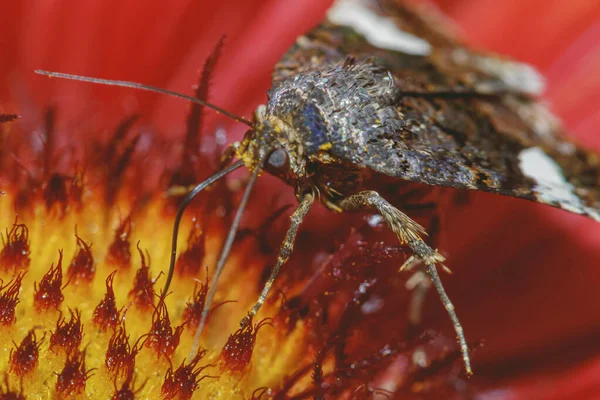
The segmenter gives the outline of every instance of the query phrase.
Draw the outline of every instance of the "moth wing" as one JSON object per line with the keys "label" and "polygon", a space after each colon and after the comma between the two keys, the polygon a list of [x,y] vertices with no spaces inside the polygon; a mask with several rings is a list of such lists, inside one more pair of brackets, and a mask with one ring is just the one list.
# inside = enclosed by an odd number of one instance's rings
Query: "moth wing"
{"label": "moth wing", "polygon": [[600,220],[600,160],[597,155],[582,149],[564,137],[560,125],[545,107],[531,96],[540,93],[543,88],[543,80],[531,67],[493,55],[478,53],[463,46],[447,31],[414,10],[394,1],[360,2],[345,0],[336,2],[327,21],[300,38],[276,66],[273,77],[274,85],[300,72],[320,69],[329,65],[343,65],[350,58],[377,65],[388,70],[401,94],[391,105],[397,110],[396,124],[403,127],[391,134],[379,135],[371,117],[368,129],[361,129],[359,120],[356,127],[360,137],[360,147],[335,142],[330,151],[338,160],[366,167],[382,174],[432,185],[479,190],[536,201]]}
{"label": "moth wing", "polygon": [[[296,44],[285,54],[275,68],[273,78],[275,83],[301,72],[318,69],[327,64],[335,64],[349,56],[361,59],[373,58],[385,66],[395,66],[397,73],[405,70],[410,79],[403,84],[405,90],[428,91],[474,92],[484,94],[511,92],[538,95],[544,91],[545,83],[543,77],[531,66],[495,54],[472,51],[463,45],[456,35],[452,25],[437,10],[426,4],[406,5],[394,0],[337,0],[329,11],[325,22],[297,40]],[[445,79],[437,80],[439,74],[445,75]]]}

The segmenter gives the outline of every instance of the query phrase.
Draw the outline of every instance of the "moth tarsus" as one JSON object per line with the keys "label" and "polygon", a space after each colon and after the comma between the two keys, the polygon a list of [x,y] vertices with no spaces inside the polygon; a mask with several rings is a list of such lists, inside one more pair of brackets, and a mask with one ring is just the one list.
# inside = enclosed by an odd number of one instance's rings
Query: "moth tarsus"
{"label": "moth tarsus", "polygon": [[[407,181],[432,185],[484,191],[535,201],[600,220],[600,171],[593,155],[581,149],[563,137],[560,128],[529,95],[538,92],[541,86],[529,67],[468,50],[453,38],[427,25],[416,13],[392,0],[376,1],[381,6],[372,9],[355,1],[338,0],[329,14],[329,20],[300,38],[276,66],[267,104],[258,107],[252,120],[232,114],[208,102],[166,90],[126,81],[114,81],[41,71],[44,75],[147,90],[186,99],[210,108],[250,127],[242,141],[227,148],[224,155],[226,166],[235,156],[239,160],[198,185],[185,197],[175,219],[169,272],[162,296],[167,294],[175,266],[178,227],[185,208],[197,193],[243,164],[251,173],[251,178],[223,246],[195,336],[192,357],[200,340],[218,283],[254,182],[263,170],[279,178],[295,189],[299,204],[291,218],[291,223],[279,250],[277,262],[258,300],[241,325],[247,324],[262,306],[279,271],[291,255],[297,230],[315,198],[332,211],[375,211],[383,217],[401,243],[408,245],[421,268],[418,272],[428,275],[452,321],[467,375],[472,374],[469,350],[461,325],[436,269],[445,259],[424,241],[425,230],[375,191],[369,190],[369,183],[380,175],[396,178],[399,185]],[[419,323],[426,285],[420,285],[409,308],[410,322]],[[388,28],[384,33],[377,30],[383,24]]]}

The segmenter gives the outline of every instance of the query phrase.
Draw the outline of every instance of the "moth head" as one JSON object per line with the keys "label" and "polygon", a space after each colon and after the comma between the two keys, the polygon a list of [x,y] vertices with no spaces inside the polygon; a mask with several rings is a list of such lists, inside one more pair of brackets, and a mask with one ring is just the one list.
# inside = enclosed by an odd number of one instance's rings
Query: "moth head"
{"label": "moth head", "polygon": [[306,163],[304,157],[304,150],[297,131],[290,125],[278,117],[268,113],[266,106],[260,106],[255,113],[255,123],[252,129],[247,132],[238,148],[237,157],[242,160],[249,170],[254,171],[257,167],[289,183],[293,184],[299,179],[306,175]]}

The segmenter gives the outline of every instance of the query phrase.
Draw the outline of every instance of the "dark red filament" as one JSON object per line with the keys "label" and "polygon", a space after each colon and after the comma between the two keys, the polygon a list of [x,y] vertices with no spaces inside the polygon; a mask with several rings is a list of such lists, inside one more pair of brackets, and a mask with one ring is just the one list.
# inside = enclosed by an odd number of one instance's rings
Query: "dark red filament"
{"label": "dark red filament", "polygon": [[6,326],[14,324],[16,320],[15,313],[16,306],[19,302],[18,296],[20,291],[21,283],[26,271],[21,271],[10,281],[5,285],[0,284],[0,324]]}
{"label": "dark red filament", "polygon": [[56,110],[54,107],[48,107],[45,113],[44,123],[45,127],[43,142],[43,151],[42,155],[43,167],[43,177],[46,181],[50,175],[50,171],[54,165],[53,159],[55,147],[55,132]]}
{"label": "dark red filament", "polygon": [[204,375],[200,376],[203,370],[213,365],[207,365],[200,367],[196,367],[201,358],[205,355],[206,351],[200,351],[189,364],[186,365],[184,360],[177,370],[173,371],[171,366],[167,371],[164,382],[161,389],[161,394],[163,395],[163,399],[171,399],[186,400],[191,399],[194,391],[197,390],[199,384],[202,380],[214,376]]}
{"label": "dark red filament", "polygon": [[254,237],[258,243],[260,252],[263,254],[269,254],[273,253],[274,249],[267,239],[269,236],[269,232],[272,231],[273,225],[286,211],[293,206],[289,204],[279,208],[272,213],[262,222],[258,228],[244,228],[239,230],[236,236],[236,241],[244,240],[247,237]]}
{"label": "dark red filament", "polygon": [[173,329],[170,322],[167,308],[162,297],[161,297],[153,313],[152,320],[152,325],[148,337],[145,342],[145,346],[151,348],[159,357],[164,357],[168,360],[170,360],[178,345],[185,324],[183,324]]}
{"label": "dark red filament", "polygon": [[141,260],[141,267],[136,272],[132,290],[127,294],[137,307],[143,310],[148,310],[154,306],[154,293],[153,286],[156,280],[152,280],[150,276],[149,266],[150,264],[150,257],[148,253],[146,254],[148,257],[148,264],[146,264],[146,258],[140,248],[138,243],[138,249]]}
{"label": "dark red filament", "polygon": [[69,200],[67,184],[68,177],[54,172],[42,186],[43,190],[43,196],[47,211],[49,215],[55,215],[62,219],[66,214]]}
{"label": "dark red filament", "polygon": [[105,357],[105,364],[110,374],[115,378],[119,376],[126,378],[128,380],[132,379],[135,366],[135,359],[143,344],[143,340],[144,336],[140,337],[132,347],[129,345],[129,336],[127,333],[124,321],[120,324],[119,324],[110,339]]}
{"label": "dark red filament", "polygon": [[114,239],[109,248],[106,260],[108,264],[120,268],[127,269],[131,267],[131,255],[129,239],[131,232],[131,217],[129,216],[124,220],[123,220],[117,229],[116,228]]}
{"label": "dark red filament", "polygon": [[56,392],[63,398],[68,398],[83,394],[85,390],[87,381],[91,375],[91,370],[86,370],[85,359],[85,351],[80,351],[78,350],[68,355],[64,368],[58,375],[55,387]]}
{"label": "dark red filament", "polygon": [[54,352],[63,351],[68,354],[78,350],[83,338],[83,326],[81,322],[81,313],[76,307],[75,310],[69,309],[70,317],[68,323],[62,313],[58,318],[55,331],[51,332],[49,349]]}
{"label": "dark red filament", "polygon": [[73,207],[75,211],[79,212],[83,207],[83,195],[85,186],[84,175],[84,171],[76,167],[76,173],[72,176],[70,184],[69,197],[69,204]]}
{"label": "dark red filament", "polygon": [[194,218],[192,228],[188,237],[187,244],[187,249],[181,253],[177,260],[176,266],[176,270],[179,275],[194,277],[198,276],[202,267],[206,252],[205,247],[205,235],[196,218]]}
{"label": "dark red filament", "polygon": [[115,270],[106,278],[106,292],[104,297],[95,309],[93,315],[93,321],[101,330],[105,331],[110,328],[113,329],[118,325],[120,318],[120,312],[116,306],[116,301],[113,286],[114,275],[118,272]]}
{"label": "dark red filament", "polygon": [[34,283],[35,292],[34,293],[34,307],[39,312],[43,312],[49,310],[57,310],[64,299],[62,282],[62,267],[63,251],[59,249],[59,259],[56,265],[52,264],[49,270],[42,278],[39,284]]}
{"label": "dark red filament", "polygon": [[134,115],[125,119],[120,123],[106,146],[96,153],[92,155],[94,165],[102,165],[105,176],[105,186],[104,201],[108,208],[112,207],[117,198],[117,194],[121,188],[124,177],[124,172],[129,164],[134,149],[140,136],[139,135],[130,141],[126,139],[127,134],[140,116]]}
{"label": "dark red filament", "polygon": [[15,345],[15,349],[12,349],[9,356],[9,371],[12,373],[22,377],[34,370],[38,364],[39,355],[39,351],[45,335],[38,341],[37,340],[34,329],[31,329],[26,336],[18,346],[13,342]]}
{"label": "dark red filament", "polygon": [[0,268],[5,272],[9,272],[27,270],[30,264],[30,244],[28,234],[28,229],[26,225],[17,223],[17,217],[10,231],[6,230],[6,239],[2,235],[3,248],[0,254]]}
{"label": "dark red filament", "polygon": [[[174,172],[171,178],[170,186],[175,186],[179,185],[184,186],[195,184],[200,180],[197,172],[211,170],[208,157],[202,157],[200,153],[201,144],[200,141],[200,136],[203,130],[203,116],[204,108],[196,104],[192,104],[188,115],[186,135],[184,144],[181,164],[178,169]],[[212,52],[206,60],[195,91],[195,97],[201,100],[207,101],[209,92],[211,76],[220,56],[224,41],[223,36],[217,43]]]}
{"label": "dark red filament", "polygon": [[111,400],[135,400],[135,395],[141,391],[145,385],[145,383],[140,386],[139,388],[135,388],[135,376],[130,376],[124,381],[118,390],[115,382],[115,392],[111,398]]}
{"label": "dark red filament", "polygon": [[82,238],[78,236],[76,231],[75,235],[77,248],[67,272],[68,281],[71,282],[77,286],[81,283],[85,283],[88,284],[92,282],[95,275],[96,268],[95,267],[94,258],[91,251],[91,244],[88,245]]}
{"label": "dark red filament", "polygon": [[231,335],[221,351],[221,358],[224,362],[224,367],[233,372],[239,372],[245,369],[250,362],[256,341],[256,337],[259,330],[262,326],[271,324],[271,320],[269,317],[254,325],[253,326],[251,317],[248,322],[241,328]]}
{"label": "dark red filament", "polygon": [[206,298],[208,291],[208,275],[204,283],[196,282],[194,289],[192,302],[187,304],[186,308],[184,312],[183,319],[190,328],[194,330],[198,326],[204,306]]}
{"label": "dark red filament", "polygon": [[[186,308],[183,315],[183,319],[190,330],[195,331],[200,321],[202,312],[204,308],[206,298],[208,291],[208,267],[206,271],[207,275],[204,283],[196,281],[193,294],[193,298],[191,303],[186,303]],[[226,303],[235,302],[235,301],[228,300],[220,303],[210,309],[207,318],[207,322],[209,321],[214,311]]]}

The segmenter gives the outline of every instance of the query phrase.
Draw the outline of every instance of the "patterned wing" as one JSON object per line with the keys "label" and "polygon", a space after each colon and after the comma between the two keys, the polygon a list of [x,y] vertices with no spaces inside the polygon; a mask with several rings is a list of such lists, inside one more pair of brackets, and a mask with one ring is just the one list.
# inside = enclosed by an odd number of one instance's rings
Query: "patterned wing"
{"label": "patterned wing", "polygon": [[442,28],[445,24],[425,18],[415,11],[390,0],[372,1],[344,0],[337,2],[328,15],[328,20],[298,40],[277,65],[274,72],[274,86],[299,73],[348,64],[348,57],[389,70],[399,94],[387,104],[378,104],[381,108],[393,106],[397,112],[392,123],[400,128],[390,134],[389,129],[375,129],[379,119],[370,118],[368,130],[363,128],[359,119],[353,124],[361,136],[361,148],[357,149],[345,143],[334,143],[329,152],[340,161],[359,165],[390,176],[433,185],[479,190],[536,201],[600,220],[600,157],[580,148],[563,136],[559,123],[541,104],[531,97],[543,91],[543,81],[531,67],[493,55],[474,52],[464,47]]}

